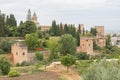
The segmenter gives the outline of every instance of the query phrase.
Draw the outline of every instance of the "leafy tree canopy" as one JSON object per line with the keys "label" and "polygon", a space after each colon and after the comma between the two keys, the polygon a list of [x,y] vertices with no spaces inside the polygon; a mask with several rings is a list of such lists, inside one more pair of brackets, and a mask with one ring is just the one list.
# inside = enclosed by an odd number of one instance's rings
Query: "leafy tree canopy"
{"label": "leafy tree canopy", "polygon": [[26,34],[35,33],[37,30],[37,28],[34,22],[30,21],[27,21],[25,22],[18,27],[18,29],[19,35],[24,37]]}
{"label": "leafy tree canopy", "polygon": [[62,35],[59,41],[60,45],[60,53],[63,55],[70,54],[74,55],[76,52],[77,43],[75,38],[73,37],[71,36],[73,35],[67,34],[63,35]]}

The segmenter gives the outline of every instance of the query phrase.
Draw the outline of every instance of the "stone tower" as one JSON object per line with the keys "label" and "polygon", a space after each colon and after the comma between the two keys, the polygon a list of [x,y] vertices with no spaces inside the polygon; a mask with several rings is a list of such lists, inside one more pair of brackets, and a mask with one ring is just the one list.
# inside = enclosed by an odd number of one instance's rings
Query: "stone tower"
{"label": "stone tower", "polygon": [[26,21],[27,19],[27,21],[31,21],[31,13],[30,8],[27,13]]}
{"label": "stone tower", "polygon": [[81,37],[80,40],[80,45],[77,49],[77,52],[87,52],[87,54],[92,55],[93,55],[93,39],[90,37],[91,38],[87,37]]}
{"label": "stone tower", "polygon": [[96,30],[97,30],[97,34],[95,40],[97,45],[101,47],[104,47],[106,44],[106,40],[104,30],[104,26],[95,26]]}
{"label": "stone tower", "polygon": [[38,28],[40,26],[37,20],[37,16],[35,12],[34,13],[32,17],[32,20],[36,25]]}
{"label": "stone tower", "polygon": [[32,17],[32,21],[35,23],[37,23],[37,16],[35,12],[34,13]]}
{"label": "stone tower", "polygon": [[28,61],[28,49],[26,45],[22,43],[18,42],[14,44],[13,44],[11,48],[11,52],[13,56],[13,60],[14,64],[20,63],[18,64],[20,64],[24,61]]}
{"label": "stone tower", "polygon": [[104,26],[95,26],[96,30],[97,30],[97,34],[96,37],[104,37],[104,33],[105,35],[104,30]]}

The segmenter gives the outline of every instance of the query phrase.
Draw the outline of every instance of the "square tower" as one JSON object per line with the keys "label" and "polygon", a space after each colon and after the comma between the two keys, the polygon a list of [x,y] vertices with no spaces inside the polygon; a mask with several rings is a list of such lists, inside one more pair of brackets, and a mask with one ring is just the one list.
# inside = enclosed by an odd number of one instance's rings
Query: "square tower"
{"label": "square tower", "polygon": [[14,64],[20,63],[18,64],[20,64],[24,61],[28,61],[28,49],[26,45],[22,43],[18,42],[16,43],[11,46],[11,52],[13,56],[13,60]]}
{"label": "square tower", "polygon": [[80,38],[80,52],[87,52],[87,54],[92,55],[93,53],[93,39],[92,38],[88,38],[82,37],[84,38]]}

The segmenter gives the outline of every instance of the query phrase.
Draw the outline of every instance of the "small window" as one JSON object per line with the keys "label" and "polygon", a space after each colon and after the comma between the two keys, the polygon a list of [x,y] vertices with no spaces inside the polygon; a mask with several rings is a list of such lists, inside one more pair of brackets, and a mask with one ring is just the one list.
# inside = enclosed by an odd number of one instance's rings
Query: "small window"
{"label": "small window", "polygon": [[18,52],[16,52],[16,55],[18,55]]}
{"label": "small window", "polygon": [[25,55],[25,52],[23,52],[23,55]]}
{"label": "small window", "polygon": [[83,45],[84,47],[84,44]]}
{"label": "small window", "polygon": [[90,47],[90,44],[89,45]]}

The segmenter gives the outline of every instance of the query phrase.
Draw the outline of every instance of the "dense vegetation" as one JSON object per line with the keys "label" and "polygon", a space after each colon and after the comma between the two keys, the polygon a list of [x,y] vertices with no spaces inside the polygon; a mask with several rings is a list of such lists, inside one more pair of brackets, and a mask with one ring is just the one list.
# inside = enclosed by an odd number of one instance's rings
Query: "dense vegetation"
{"label": "dense vegetation", "polygon": [[5,75],[7,75],[9,73],[11,65],[9,61],[3,57],[0,57],[0,74]]}
{"label": "dense vegetation", "polygon": [[108,62],[104,59],[99,62],[96,62],[91,65],[91,66],[86,69],[82,75],[82,77],[83,79],[81,80],[120,80],[120,63],[116,61],[112,61]]}

